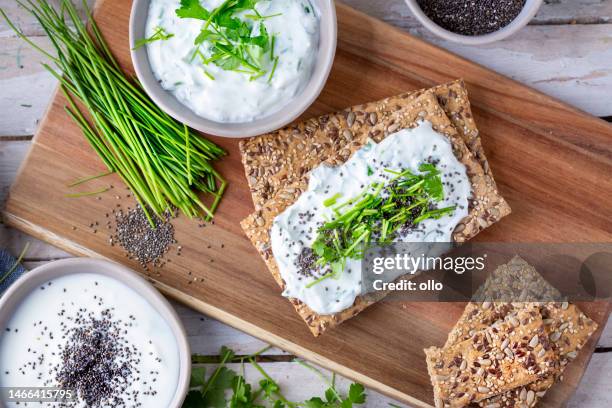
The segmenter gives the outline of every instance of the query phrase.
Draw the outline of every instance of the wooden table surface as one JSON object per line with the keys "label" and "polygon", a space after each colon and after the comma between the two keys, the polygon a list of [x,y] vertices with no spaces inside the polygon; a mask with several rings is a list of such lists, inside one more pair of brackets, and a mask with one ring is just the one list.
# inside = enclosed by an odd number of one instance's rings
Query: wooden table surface
{"label": "wooden table surface", "polygon": [[[344,0],[347,4],[488,67],[607,120],[612,120],[612,0],[547,0],[531,24],[509,39],[489,45],[474,47],[457,45],[439,40],[424,29],[411,15],[403,0]],[[38,122],[42,116],[56,84],[52,77],[42,69],[40,56],[13,35],[4,22],[0,22],[0,203],[3,203],[20,164],[26,155]],[[220,345],[226,345],[241,353],[248,354],[265,347],[264,343],[212,319],[201,315],[182,306],[175,306],[187,329],[193,352],[203,355],[217,355]],[[612,370],[612,324],[608,324],[581,384],[569,406],[591,408],[612,406],[609,375]],[[265,369],[280,382],[289,399],[299,400],[320,394],[325,387],[312,373],[292,362],[292,356],[274,349],[267,352],[272,362],[265,363]],[[0,224],[0,247],[6,247],[14,254],[19,253],[26,243],[30,241],[30,248],[26,258],[26,267],[31,268],[52,260],[69,257],[67,253]],[[50,47],[40,28],[33,19],[17,7],[14,0],[0,0],[0,5],[28,36],[46,49]],[[369,392],[367,407],[383,407],[395,402],[375,392]],[[257,374],[247,369],[247,375],[251,380],[258,379]]]}

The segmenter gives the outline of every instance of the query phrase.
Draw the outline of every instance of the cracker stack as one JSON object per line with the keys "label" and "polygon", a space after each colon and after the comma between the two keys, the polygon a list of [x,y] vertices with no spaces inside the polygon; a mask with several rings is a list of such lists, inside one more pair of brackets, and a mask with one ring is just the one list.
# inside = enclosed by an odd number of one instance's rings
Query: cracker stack
{"label": "cracker stack", "polygon": [[[240,148],[247,178],[255,206],[255,212],[241,222],[241,226],[264,260],[273,277],[282,289],[285,285],[271,250],[270,233],[274,218],[294,203],[308,185],[308,176],[310,171],[321,164],[336,165],[344,163],[370,139],[379,142],[398,130],[415,127],[423,120],[431,122],[435,130],[450,140],[456,157],[465,167],[473,190],[468,215],[456,228],[452,236],[456,242],[464,242],[510,213],[510,208],[498,191],[492,176],[471,111],[463,81],[456,81],[427,90],[422,90],[396,96],[379,101],[352,107],[340,112],[316,118],[264,135],[241,142]],[[339,313],[331,315],[319,315],[297,299],[289,299],[315,336],[322,334],[326,329],[333,327],[354,316],[383,297],[386,293],[378,292],[364,296],[359,296],[351,307]]]}
{"label": "cracker stack", "polygon": [[[521,408],[534,407],[556,381],[560,381],[565,368],[575,357],[597,328],[597,324],[587,317],[574,305],[564,302],[537,303],[533,302],[510,303],[504,302],[468,303],[458,322],[451,331],[443,348],[432,347],[425,350],[428,368],[434,389],[435,408],[474,406],[504,408],[516,407]],[[493,274],[493,279],[499,279],[505,273],[533,276],[534,269],[520,258],[516,257],[507,264],[499,267]],[[554,294],[554,288],[542,288]]]}

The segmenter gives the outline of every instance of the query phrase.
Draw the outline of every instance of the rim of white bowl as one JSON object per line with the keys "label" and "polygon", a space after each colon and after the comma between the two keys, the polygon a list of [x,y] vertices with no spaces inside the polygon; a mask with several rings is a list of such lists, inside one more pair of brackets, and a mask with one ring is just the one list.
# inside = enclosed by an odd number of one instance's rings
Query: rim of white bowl
{"label": "rim of white bowl", "polygon": [[[122,265],[108,260],[91,258],[69,258],[50,262],[26,272],[21,276],[0,297],[0,326],[10,319],[15,309],[27,295],[44,283],[50,280],[69,275],[87,272],[106,276],[121,282],[144,298],[160,315],[169,325],[174,335],[179,355],[179,375],[175,393],[168,408],[180,408],[189,389],[189,384],[191,369],[191,353],[185,330],[179,318],[174,309],[166,299],[145,279],[132,270]],[[4,407],[4,403],[0,400],[0,407]]]}
{"label": "rim of white bowl", "polygon": [[145,91],[158,106],[172,117],[194,129],[210,135],[232,138],[241,138],[250,137],[270,132],[281,128],[291,123],[307,110],[318,97],[326,84],[334,61],[337,43],[337,24],[335,4],[334,0],[313,0],[320,13],[320,45],[317,56],[317,62],[310,79],[301,92],[297,95],[284,107],[272,114],[249,122],[239,123],[222,123],[200,117],[180,102],[170,93],[162,88],[155,77],[150,67],[146,46],[133,50],[135,42],[144,36],[150,0],[134,0],[130,16],[129,39],[132,62],[137,76]]}
{"label": "rim of white bowl", "polygon": [[486,44],[501,40],[508,37],[521,29],[528,24],[540,8],[544,0],[526,0],[524,7],[511,23],[496,31],[488,34],[473,36],[464,35],[455,33],[442,27],[436,23],[426,15],[418,4],[416,0],[405,0],[411,11],[417,18],[429,31],[446,40],[466,45],[479,45]]}

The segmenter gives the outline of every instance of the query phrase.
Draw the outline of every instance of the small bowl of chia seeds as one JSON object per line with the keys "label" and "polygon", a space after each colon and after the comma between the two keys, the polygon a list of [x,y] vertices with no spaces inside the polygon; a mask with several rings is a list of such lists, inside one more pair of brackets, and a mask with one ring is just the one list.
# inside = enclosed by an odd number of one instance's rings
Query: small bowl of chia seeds
{"label": "small bowl of chia seeds", "polygon": [[540,8],[543,0],[405,0],[412,12],[426,28],[443,39],[468,45],[476,45],[489,43],[503,39],[513,34],[528,24]]}

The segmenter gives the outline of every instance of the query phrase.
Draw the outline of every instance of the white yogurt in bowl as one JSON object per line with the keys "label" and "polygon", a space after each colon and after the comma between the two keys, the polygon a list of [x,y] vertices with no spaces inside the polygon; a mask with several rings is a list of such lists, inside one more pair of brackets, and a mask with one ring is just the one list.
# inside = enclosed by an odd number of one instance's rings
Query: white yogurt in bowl
{"label": "white yogurt in bowl", "polygon": [[[313,104],[323,89],[333,65],[337,41],[337,24],[334,0],[262,0],[255,2],[240,2],[217,0],[133,0],[130,18],[130,40],[132,62],[139,81],[149,97],[170,116],[193,128],[210,135],[241,138],[254,136],[280,129],[295,120]],[[241,58],[229,58],[232,52]]]}
{"label": "white yogurt in bowl", "polygon": [[[150,0],[145,37],[151,40],[146,44],[150,67],[162,87],[200,117],[222,123],[242,123],[269,116],[285,106],[302,91],[309,81],[316,63],[319,44],[319,16],[316,8],[307,0],[262,0],[256,3],[255,8],[228,15],[235,25],[242,25],[242,37],[234,38],[236,31],[199,18],[214,13],[227,3],[222,0],[202,0],[198,9],[201,15],[194,11],[180,15],[181,0]],[[153,40],[160,31],[166,34],[163,39]]]}
{"label": "white yogurt in bowl", "polygon": [[[51,265],[51,269],[30,271],[2,297],[0,319],[0,387],[17,390],[23,387],[47,387],[68,391],[77,396],[61,406],[78,407],[123,407],[142,406],[150,408],[180,407],[189,371],[189,352],[179,323],[167,304],[159,303],[161,296],[143,280],[131,272],[114,276],[109,270],[127,271],[117,265],[102,261],[78,259],[59,262],[68,263],[64,268]],[[4,407],[22,407],[24,402],[18,403],[3,391]],[[48,401],[36,406],[57,406]],[[61,269],[70,272],[62,275]]]}

